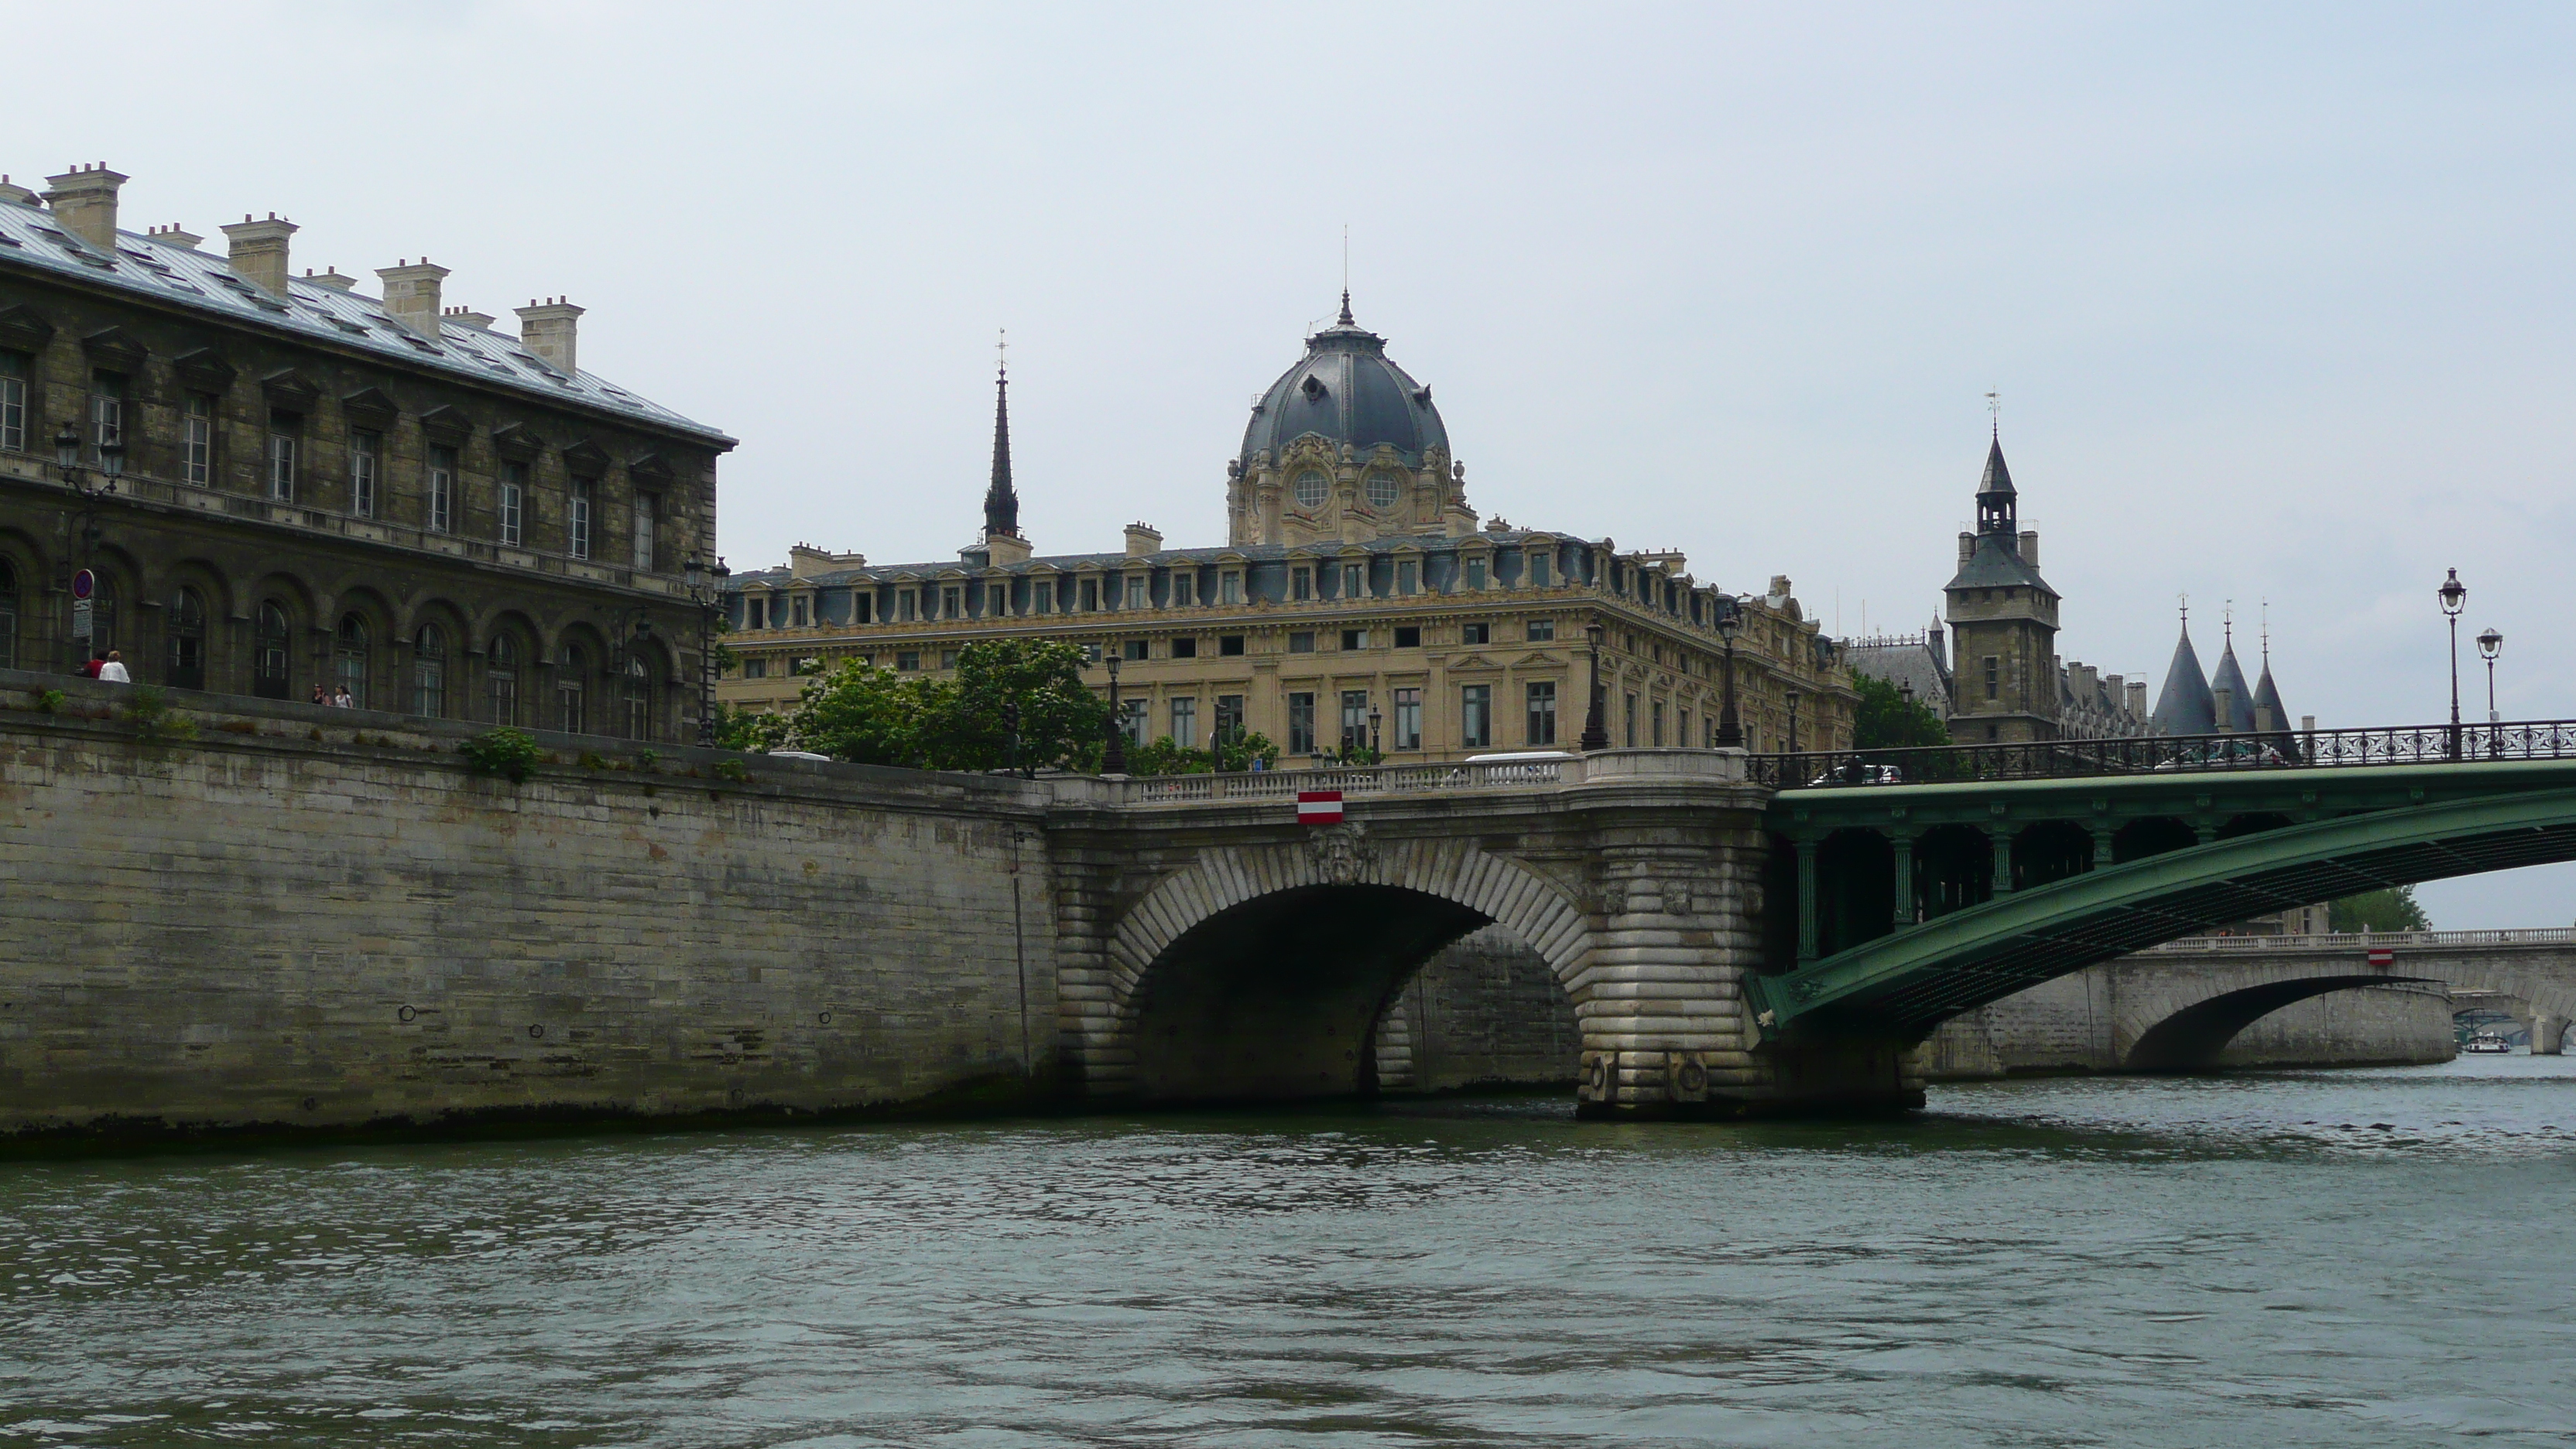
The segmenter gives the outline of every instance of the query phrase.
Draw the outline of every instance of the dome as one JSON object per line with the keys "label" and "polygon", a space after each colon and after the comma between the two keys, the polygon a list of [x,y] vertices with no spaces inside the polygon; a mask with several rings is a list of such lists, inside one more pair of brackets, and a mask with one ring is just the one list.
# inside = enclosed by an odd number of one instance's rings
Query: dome
{"label": "dome", "polygon": [[1408,468],[1420,468],[1430,450],[1448,451],[1446,431],[1429,392],[1384,355],[1384,339],[1354,324],[1346,293],[1338,322],[1307,339],[1308,353],[1261,396],[1247,430],[1239,459],[1246,474],[1252,471],[1257,455],[1266,449],[1276,461],[1297,438],[1315,434],[1338,448],[1349,444],[1363,457],[1382,443],[1394,447]]}

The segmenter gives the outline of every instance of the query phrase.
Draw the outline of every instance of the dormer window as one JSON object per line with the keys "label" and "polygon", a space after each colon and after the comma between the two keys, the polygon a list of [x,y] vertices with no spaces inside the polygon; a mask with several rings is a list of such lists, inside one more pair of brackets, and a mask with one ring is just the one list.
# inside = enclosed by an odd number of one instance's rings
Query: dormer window
{"label": "dormer window", "polygon": [[1235,605],[1243,602],[1242,575],[1240,571],[1228,570],[1220,574],[1220,603],[1227,605]]}
{"label": "dormer window", "polygon": [[942,588],[940,596],[940,619],[954,619],[963,617],[964,613],[962,588],[954,586]]}
{"label": "dormer window", "polygon": [[1366,565],[1359,563],[1348,563],[1343,566],[1342,573],[1341,596],[1345,598],[1354,598],[1364,596],[1366,589],[1365,575]]}
{"label": "dormer window", "polygon": [[1292,569],[1291,586],[1291,601],[1309,601],[1315,598],[1314,570],[1306,565]]}
{"label": "dormer window", "polygon": [[917,620],[919,608],[917,589],[905,588],[897,591],[897,618],[899,622],[912,622]]}
{"label": "dormer window", "polygon": [[1531,587],[1547,587],[1551,585],[1551,555],[1545,552],[1533,552],[1527,558],[1529,583]]}
{"label": "dormer window", "polygon": [[1418,565],[1414,560],[1398,560],[1396,567],[1396,593],[1401,596],[1408,596],[1416,592]]}
{"label": "dormer window", "polygon": [[1464,560],[1464,572],[1465,588],[1472,590],[1484,590],[1487,586],[1487,562],[1482,556],[1473,556]]}
{"label": "dormer window", "polygon": [[1400,495],[1400,482],[1395,474],[1381,472],[1371,474],[1366,482],[1367,497],[1372,507],[1383,510],[1394,506]]}
{"label": "dormer window", "polygon": [[1171,606],[1176,608],[1193,607],[1197,604],[1196,593],[1197,579],[1193,573],[1177,572],[1172,576],[1171,597]]}
{"label": "dormer window", "polygon": [[1053,580],[1041,579],[1033,583],[1031,597],[1033,613],[1048,614],[1054,612],[1055,604],[1056,586]]}
{"label": "dormer window", "polygon": [[812,619],[810,595],[798,595],[793,597],[791,607],[794,628],[806,628],[811,626]]}
{"label": "dormer window", "polygon": [[1124,608],[1140,610],[1148,608],[1148,579],[1142,575],[1131,575],[1125,581]]}

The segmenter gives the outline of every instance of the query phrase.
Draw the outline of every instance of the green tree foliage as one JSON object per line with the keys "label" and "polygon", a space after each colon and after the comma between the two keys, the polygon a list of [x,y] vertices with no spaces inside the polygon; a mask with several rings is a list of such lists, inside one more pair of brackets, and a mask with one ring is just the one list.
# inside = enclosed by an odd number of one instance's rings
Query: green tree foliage
{"label": "green tree foliage", "polygon": [[719,748],[756,752],[766,751],[785,743],[790,720],[784,716],[749,710],[730,704],[718,704],[714,741]]}
{"label": "green tree foliage", "polygon": [[[905,675],[851,661],[805,685],[798,710],[785,725],[786,736],[801,747],[853,762],[939,770],[989,771],[1008,767],[1094,769],[1105,737],[1107,709],[1081,680],[1082,656],[1074,646],[1054,641],[1000,640],[971,643],[961,648],[953,679]],[[1016,758],[1012,747],[1014,717],[1018,728]]]}
{"label": "green tree foliage", "polygon": [[1941,717],[1924,702],[1904,696],[1893,683],[1869,675],[1853,674],[1853,682],[1859,697],[1854,717],[1854,749],[1908,748],[1948,745],[1951,741]]}
{"label": "green tree foliage", "polygon": [[475,773],[503,777],[514,783],[523,783],[545,756],[534,737],[524,731],[505,726],[479,733],[457,746]]}
{"label": "green tree foliage", "polygon": [[1129,774],[1140,776],[1248,771],[1258,759],[1264,769],[1274,767],[1280,753],[1277,746],[1259,734],[1230,734],[1205,750],[1178,747],[1168,735],[1128,751]]}
{"label": "green tree foliage", "polygon": [[2412,886],[2399,886],[2360,894],[2336,900],[2329,904],[2329,930],[2340,933],[2367,931],[2378,932],[2419,931],[2431,929],[2428,918],[2415,898]]}

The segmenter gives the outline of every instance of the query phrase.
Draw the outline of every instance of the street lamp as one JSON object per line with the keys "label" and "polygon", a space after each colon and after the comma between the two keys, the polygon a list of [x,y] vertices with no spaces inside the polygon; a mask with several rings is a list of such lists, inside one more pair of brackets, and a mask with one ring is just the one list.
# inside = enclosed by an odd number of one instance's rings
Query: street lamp
{"label": "street lamp", "polygon": [[1719,598],[1716,625],[1724,647],[1722,705],[1716,740],[1718,748],[1742,748],[1744,740],[1736,703],[1734,650],[1735,638],[1742,625],[1740,606],[1733,598]]}
{"label": "street lamp", "polygon": [[2459,693],[2458,685],[2457,624],[2463,608],[2467,591],[2458,579],[2456,568],[2448,570],[2448,578],[2437,590],[2437,598],[2448,623],[2450,640],[2451,690],[2450,725],[2448,754],[2456,759],[2461,752]]}
{"label": "street lamp", "polygon": [[1378,705],[1372,702],[1368,715],[1371,761],[1373,765],[1382,762],[1382,739],[1380,731],[1381,713]]}
{"label": "street lamp", "polygon": [[[56,462],[80,501],[76,514],[79,523],[75,531],[82,570],[87,570],[102,535],[96,517],[100,502],[115,491],[117,479],[123,474],[124,448],[113,440],[99,445],[97,473],[106,481],[93,483],[81,465],[81,435],[75,427],[66,423],[55,436]],[[81,648],[90,648],[87,638],[80,638]]]}
{"label": "street lamp", "polygon": [[2490,627],[2477,636],[2475,642],[2487,667],[2488,685],[2489,721],[2491,725],[2500,722],[2495,693],[2495,667],[2504,638],[2498,630]]}
{"label": "street lamp", "polygon": [[729,578],[729,570],[720,555],[709,564],[693,551],[683,563],[686,592],[699,611],[700,700],[699,745],[711,748],[716,742],[717,718],[715,695],[717,669],[711,640],[724,579]]}
{"label": "street lamp", "polygon": [[1601,623],[1595,622],[1585,627],[1588,644],[1587,663],[1589,677],[1585,723],[1579,742],[1579,748],[1586,753],[1606,749],[1610,746],[1605,723],[1605,695],[1600,676],[1599,656],[1605,632]]}
{"label": "street lamp", "polygon": [[1793,687],[1785,690],[1788,722],[1787,753],[1794,754],[1798,752],[1797,709],[1800,697],[1800,691]]}
{"label": "street lamp", "polygon": [[1103,761],[1103,774],[1124,775],[1127,769],[1124,732],[1119,692],[1120,656],[1114,652],[1108,654],[1105,661],[1109,677],[1109,730]]}

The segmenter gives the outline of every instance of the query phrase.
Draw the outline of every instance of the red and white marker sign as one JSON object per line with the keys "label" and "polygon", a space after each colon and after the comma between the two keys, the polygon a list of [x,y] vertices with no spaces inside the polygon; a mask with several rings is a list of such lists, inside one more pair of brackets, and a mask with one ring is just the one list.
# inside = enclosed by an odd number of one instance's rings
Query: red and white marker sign
{"label": "red and white marker sign", "polygon": [[2367,953],[2367,963],[2373,969],[2393,969],[2394,957],[2393,948],[2370,948]]}
{"label": "red and white marker sign", "polygon": [[1342,823],[1343,817],[1342,793],[1336,790],[1310,790],[1297,792],[1297,816],[1301,824],[1320,826]]}

